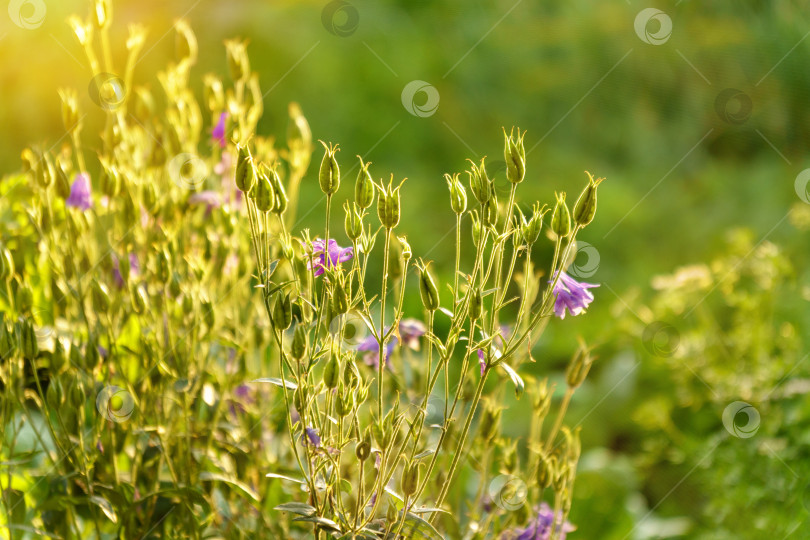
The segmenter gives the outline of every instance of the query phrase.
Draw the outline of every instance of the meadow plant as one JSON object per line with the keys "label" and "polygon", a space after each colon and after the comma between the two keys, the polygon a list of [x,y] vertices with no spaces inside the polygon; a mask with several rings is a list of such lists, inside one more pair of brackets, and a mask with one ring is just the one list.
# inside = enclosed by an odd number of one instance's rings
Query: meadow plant
{"label": "meadow plant", "polygon": [[[415,256],[400,229],[401,206],[419,200],[406,181],[388,173],[382,179],[361,156],[353,186],[346,190],[337,144],[325,143],[316,181],[307,176],[314,147],[311,129],[298,104],[291,104],[285,145],[256,133],[264,98],[243,41],[225,42],[230,81],[206,74],[202,106],[189,85],[198,50],[195,34],[185,21],[175,23],[177,58],[157,75],[163,96],[135,83],[135,65],[147,37],[144,27],[130,26],[123,78],[117,75],[110,44],[111,3],[97,0],[88,18],[72,17],[69,21],[93,71],[88,96],[104,117],[99,144],[86,145],[81,100],[75,90],[60,91],[66,140],[57,150],[33,147],[23,152],[24,174],[0,182],[2,319],[0,326],[3,523],[12,538],[132,536],[262,538],[298,537],[381,538],[565,538],[580,447],[579,431],[565,426],[566,409],[594,360],[584,341],[572,355],[562,399],[554,403],[555,385],[519,374],[550,321],[583,314],[594,299],[591,284],[578,282],[565,272],[575,253],[578,234],[594,220],[600,179],[590,176],[570,209],[564,192],[555,194],[553,205],[520,206],[517,187],[537,177],[528,171],[523,130],[503,131],[508,196],[499,198],[483,158],[463,173],[445,174],[455,226],[455,265],[448,283],[438,280],[430,263]],[[509,390],[532,401],[529,436],[524,442],[502,434],[500,418]],[[320,229],[294,231],[300,187],[322,191],[326,210]],[[405,314],[406,295],[420,295],[423,313]],[[552,242],[551,260],[535,261],[539,242]],[[383,266],[380,276],[368,271],[374,258]]]}

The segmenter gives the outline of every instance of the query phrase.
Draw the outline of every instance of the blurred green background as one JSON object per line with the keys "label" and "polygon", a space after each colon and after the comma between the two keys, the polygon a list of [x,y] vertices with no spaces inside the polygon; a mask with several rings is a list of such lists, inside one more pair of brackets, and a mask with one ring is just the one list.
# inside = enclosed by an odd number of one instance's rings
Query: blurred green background
{"label": "blurred green background", "polygon": [[[158,90],[157,71],[174,52],[173,20],[188,18],[199,39],[200,59],[195,72],[200,97],[205,72],[227,75],[223,39],[249,37],[252,68],[260,74],[266,109],[258,130],[283,137],[287,122],[287,102],[299,101],[316,138],[340,143],[343,171],[353,171],[356,153],[371,161],[374,176],[405,178],[402,228],[416,253],[446,268],[453,252],[452,224],[443,174],[464,170],[465,159],[485,156],[503,186],[501,126],[526,128],[527,174],[521,203],[552,202],[554,189],[577,193],[585,181],[584,169],[605,177],[597,220],[580,236],[598,250],[598,266],[589,281],[603,284],[587,317],[556,322],[535,355],[546,366],[562,366],[579,333],[603,347],[593,387],[586,386],[574,414],[583,420],[585,454],[579,496],[572,515],[584,538],[647,538],[691,536],[679,521],[657,521],[646,515],[649,507],[668,518],[690,517],[712,535],[699,503],[716,485],[679,481],[690,468],[644,467],[644,440],[629,413],[648,396],[640,373],[634,373],[641,334],[618,326],[614,319],[651,294],[651,278],[685,264],[714,259],[725,248],[730,228],[746,227],[753,247],[766,240],[784,247],[794,266],[793,283],[807,283],[807,238],[788,213],[806,212],[807,186],[795,180],[810,164],[810,2],[657,2],[658,15],[645,23],[640,13],[650,5],[633,1],[453,1],[221,1],[115,1],[116,60],[123,64],[127,23],[142,22],[150,28],[145,55],[136,68],[136,80]],[[88,133],[96,132],[104,117],[86,93],[92,77],[80,47],[65,21],[69,14],[88,12],[83,0],[46,1],[47,14],[41,27],[25,31],[3,17],[0,23],[0,172],[18,171],[20,151],[34,142],[48,147],[64,143],[57,88],[79,88]],[[421,107],[430,96],[420,91],[411,100],[401,94],[410,81],[425,81],[439,94],[438,108],[423,116],[411,114],[402,101]],[[319,216],[322,203],[310,168],[310,189],[303,188],[299,228],[316,224],[305,216]],[[800,314],[809,296],[806,285],[802,296],[791,293]],[[806,481],[799,479],[779,492],[805,488]],[[748,505],[765,495],[746,494]]]}

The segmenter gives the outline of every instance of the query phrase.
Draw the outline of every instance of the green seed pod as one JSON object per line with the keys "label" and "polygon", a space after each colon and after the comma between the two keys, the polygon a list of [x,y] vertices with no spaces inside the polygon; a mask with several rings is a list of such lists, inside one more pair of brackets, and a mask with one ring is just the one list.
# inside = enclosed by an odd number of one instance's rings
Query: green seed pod
{"label": "green seed pod", "polygon": [[479,428],[479,435],[483,442],[489,442],[497,435],[501,414],[501,409],[488,400],[487,401],[484,408],[484,413],[481,420]]}
{"label": "green seed pod", "polygon": [[491,228],[497,227],[499,215],[498,201],[496,195],[493,193],[492,197],[482,206],[482,220],[484,225]]}
{"label": "green seed pod", "polygon": [[589,177],[588,185],[583,190],[575,204],[573,211],[573,218],[576,225],[583,227],[591,223],[595,215],[597,204],[597,190],[598,186],[605,178],[595,179],[587,170],[586,173]]}
{"label": "green seed pod", "polygon": [[55,175],[54,167],[50,157],[46,154],[42,154],[41,160],[35,170],[36,172],[36,180],[40,187],[46,188],[53,182]]}
{"label": "green seed pod", "polygon": [[273,322],[276,327],[281,330],[286,330],[292,324],[292,307],[290,299],[288,295],[282,292],[278,296],[274,305],[273,314]]}
{"label": "green seed pod", "polygon": [[21,351],[25,359],[31,361],[35,360],[39,352],[35,329],[30,319],[25,319],[22,323],[21,328],[20,339]]}
{"label": "green seed pod", "polygon": [[426,264],[420,260],[417,264],[420,274],[420,293],[423,305],[428,311],[434,311],[438,309],[440,305],[440,298],[438,288],[433,277],[430,273]]}
{"label": "green seed pod", "polygon": [[64,200],[68,198],[70,193],[70,182],[64,165],[60,163],[55,166],[55,190],[58,196]]}
{"label": "green seed pod", "polygon": [[537,481],[540,488],[545,489],[551,485],[556,475],[556,459],[552,456],[541,455],[539,462],[539,465],[537,471]]}
{"label": "green seed pod", "polygon": [[74,381],[70,389],[69,396],[69,401],[72,408],[79,409],[84,406],[86,399],[86,392],[84,383],[80,377],[77,377]]}
{"label": "green seed pod", "polygon": [[403,267],[407,268],[408,263],[412,257],[412,250],[410,245],[407,241],[406,237],[402,236],[397,236],[397,240],[399,241],[401,248],[401,255],[403,263]]}
{"label": "green seed pod", "polygon": [[225,40],[228,67],[232,81],[247,81],[250,76],[250,66],[245,43],[237,40]]}
{"label": "green seed pod", "polygon": [[330,390],[336,388],[340,377],[340,366],[338,356],[334,351],[330,355],[330,360],[325,364],[323,375],[323,381],[326,387],[330,389]]}
{"label": "green seed pod", "polygon": [[476,246],[478,246],[480,242],[482,233],[481,222],[480,222],[477,210],[471,210],[470,215],[472,221],[472,225],[471,229],[473,241]]}
{"label": "green seed pod", "polygon": [[467,201],[466,191],[461,183],[459,179],[459,175],[457,173],[452,176],[448,174],[444,174],[450,194],[451,208],[456,215],[461,215],[466,211]]}
{"label": "green seed pod", "polygon": [[476,288],[473,293],[470,299],[469,316],[471,320],[476,320],[481,317],[483,310],[483,300],[481,292],[479,288]]}
{"label": "green seed pod", "polygon": [[54,339],[54,349],[51,358],[51,368],[54,373],[59,373],[65,368],[67,361],[66,351],[60,339]]}
{"label": "green seed pod", "polygon": [[523,140],[526,132],[521,133],[519,127],[517,130],[517,136],[513,135],[514,127],[507,136],[505,129],[503,130],[505,139],[504,148],[504,160],[506,164],[507,174],[507,178],[511,183],[516,184],[522,182],[525,176],[526,169],[525,152]]}
{"label": "green seed pod", "polygon": [[482,205],[486,204],[494,194],[494,189],[491,181],[488,176],[485,166],[485,157],[481,161],[480,167],[471,160],[467,160],[471,162],[471,168],[467,173],[469,180],[469,184],[475,198]]}
{"label": "green seed pod", "polygon": [[503,470],[510,474],[514,473],[517,467],[518,462],[517,449],[517,441],[515,441],[504,447],[501,459],[501,466]]}
{"label": "green seed pod", "polygon": [[401,480],[401,487],[403,494],[407,497],[414,494],[418,489],[420,473],[419,464],[418,462],[414,462],[404,465]]}
{"label": "green seed pod", "polygon": [[0,284],[11,280],[15,272],[14,262],[11,253],[4,245],[0,244]]}
{"label": "green seed pod", "polygon": [[62,109],[61,109],[64,128],[68,133],[72,133],[76,130],[81,130],[81,119],[79,115],[77,92],[73,89],[60,89],[58,92],[60,96],[62,104]]}
{"label": "green seed pod", "polygon": [[560,237],[566,237],[571,231],[571,224],[570,213],[565,202],[565,192],[560,193],[556,193],[556,204],[552,214],[551,223],[550,225],[553,232]]}
{"label": "green seed pod", "polygon": [[215,325],[216,319],[215,309],[209,299],[205,296],[202,296],[200,303],[200,308],[202,312],[204,320],[206,325],[209,330],[213,329]]}
{"label": "green seed pod", "polygon": [[156,215],[159,210],[159,202],[155,185],[151,183],[147,183],[143,186],[142,193],[142,199],[144,208],[152,215]]}
{"label": "green seed pod", "polygon": [[91,292],[92,304],[95,310],[99,313],[105,313],[109,310],[110,304],[110,298],[109,291],[106,285],[95,280],[94,280],[91,286]]}
{"label": "green seed pod", "polygon": [[94,338],[91,338],[88,342],[85,348],[84,367],[89,371],[93,370],[98,364],[100,359],[100,355],[97,344]]}
{"label": "green seed pod", "polygon": [[345,366],[343,372],[343,384],[349,389],[355,389],[360,379],[360,374],[356,365],[350,355],[345,358]]}
{"label": "green seed pod", "polygon": [[353,393],[349,391],[350,392],[338,392],[336,401],[335,405],[336,407],[336,411],[342,418],[348,415],[352,412],[354,404],[354,397]]}
{"label": "green seed pod", "polygon": [[338,163],[336,159],[335,154],[339,149],[337,145],[327,144],[320,140],[325,149],[319,172],[319,181],[321,189],[326,196],[331,196],[339,189],[340,181],[340,171]]}
{"label": "green seed pod", "polygon": [[548,387],[548,381],[546,378],[537,389],[535,400],[533,404],[535,417],[543,418],[547,416],[551,403],[552,393]]}
{"label": "green seed pod", "polygon": [[267,213],[275,207],[275,196],[271,182],[268,175],[268,171],[266,166],[262,165],[259,173],[257,179],[256,187],[254,195],[254,201],[259,211]]}
{"label": "green seed pod", "polygon": [[347,292],[342,274],[335,282],[332,293],[332,311],[333,315],[342,315],[349,311],[349,298],[350,292]]}
{"label": "green seed pod", "polygon": [[143,314],[147,308],[148,300],[144,288],[141,286],[132,285],[130,288],[130,298],[134,312],[138,314]]}
{"label": "green seed pod", "polygon": [[9,359],[16,349],[17,345],[14,331],[9,330],[4,321],[0,317],[0,359]]}
{"label": "green seed pod", "polygon": [[387,188],[377,186],[380,192],[377,205],[378,215],[381,223],[385,228],[390,230],[394,228],[399,224],[400,218],[400,195],[399,191],[402,184],[393,189],[393,173]]}
{"label": "green seed pod", "polygon": [[60,378],[56,377],[52,377],[46,392],[46,403],[52,408],[57,410],[60,409],[63,404],[64,398],[64,390]]}
{"label": "green seed pod", "polygon": [[159,281],[164,284],[167,284],[172,276],[171,267],[171,262],[167,249],[162,249],[157,252],[156,257],[157,276]]}
{"label": "green seed pod", "polygon": [[354,243],[362,236],[363,228],[361,211],[356,203],[351,203],[348,201],[344,202],[345,217],[344,226],[347,235]]}
{"label": "green seed pod", "polygon": [[114,166],[104,167],[104,171],[101,177],[101,192],[111,198],[115,197],[118,193],[121,185],[121,180],[119,170]]}
{"label": "green seed pod", "polygon": [[366,461],[370,455],[371,451],[371,435],[370,430],[366,429],[363,439],[356,444],[355,450],[355,454],[358,460],[362,462]]}
{"label": "green seed pod", "polygon": [[569,387],[576,389],[583,383],[591,367],[593,360],[590,354],[590,350],[583,343],[574,354],[570,362],[566,371],[566,381]]}
{"label": "green seed pod", "polygon": [[358,207],[364,210],[370,207],[373,202],[374,196],[374,184],[368,168],[371,163],[372,162],[364,163],[361,157],[359,156],[361,167],[355,185],[355,201]]}
{"label": "green seed pod", "polygon": [[78,368],[83,367],[83,360],[79,348],[77,344],[73,343],[70,348],[69,357],[69,362],[70,366],[74,368]]}
{"label": "green seed pod", "polygon": [[272,211],[278,215],[284,214],[288,206],[289,200],[276,167],[274,167],[269,170],[268,178],[269,177],[275,196],[275,202]]}
{"label": "green seed pod", "polygon": [[238,189],[244,193],[250,192],[255,182],[256,172],[249,149],[247,144],[237,144],[237,162],[235,176],[235,182]]}
{"label": "green seed pod", "polygon": [[307,353],[308,347],[308,334],[305,325],[301,323],[297,323],[294,332],[293,341],[291,347],[291,353],[294,359],[301,361]]}
{"label": "green seed pod", "polygon": [[17,290],[16,301],[18,310],[23,313],[30,313],[33,307],[34,296],[31,287],[26,284],[22,284]]}
{"label": "green seed pod", "polygon": [[527,221],[521,212],[522,225],[520,231],[523,242],[527,245],[533,245],[537,240],[542,229],[543,221],[545,213],[549,211],[545,205],[541,208],[537,202],[533,205],[533,212],[531,218]]}

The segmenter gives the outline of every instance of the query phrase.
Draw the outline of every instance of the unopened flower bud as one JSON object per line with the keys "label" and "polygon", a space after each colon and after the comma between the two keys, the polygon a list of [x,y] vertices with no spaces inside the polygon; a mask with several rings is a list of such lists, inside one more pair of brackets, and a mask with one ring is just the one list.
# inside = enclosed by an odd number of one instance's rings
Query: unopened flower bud
{"label": "unopened flower bud", "polygon": [[370,207],[373,202],[374,196],[374,184],[368,169],[371,162],[366,163],[359,157],[361,167],[355,185],[355,201],[360,208],[364,210]]}
{"label": "unopened flower bud", "polygon": [[556,204],[552,214],[551,223],[550,225],[553,232],[559,237],[565,237],[571,232],[571,224],[570,213],[565,201],[566,196],[565,192],[556,194]]}
{"label": "unopened flower bud", "polygon": [[589,182],[580,195],[575,204],[573,211],[573,218],[576,225],[583,227],[591,223],[595,215],[597,204],[597,187],[605,178],[599,178],[595,179],[590,173],[586,171],[589,177]]}
{"label": "unopened flower bud", "polygon": [[447,182],[450,193],[451,207],[455,214],[460,215],[466,211],[467,201],[466,191],[460,181],[458,173],[451,176],[449,174],[445,174],[445,178]]}
{"label": "unopened flower bud", "polygon": [[430,273],[426,264],[420,260],[417,264],[420,274],[420,293],[423,305],[427,311],[434,311],[439,308],[440,302],[439,292],[437,286],[433,277]]}
{"label": "unopened flower bud", "polygon": [[340,181],[340,170],[335,155],[339,148],[337,145],[327,144],[322,141],[319,142],[324,146],[325,152],[321,164],[319,172],[319,181],[321,189],[326,196],[331,196],[339,189]]}
{"label": "unopened flower bud", "polygon": [[504,160],[506,164],[507,173],[507,177],[510,182],[514,184],[522,182],[525,176],[526,168],[524,143],[523,140],[526,132],[521,133],[519,127],[517,130],[517,136],[514,136],[512,129],[507,136],[504,128],[505,147],[504,145]]}

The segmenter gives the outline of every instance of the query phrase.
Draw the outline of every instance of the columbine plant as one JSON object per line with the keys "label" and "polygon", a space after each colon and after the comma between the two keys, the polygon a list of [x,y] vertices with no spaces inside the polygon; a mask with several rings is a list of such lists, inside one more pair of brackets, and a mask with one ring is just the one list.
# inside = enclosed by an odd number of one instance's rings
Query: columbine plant
{"label": "columbine plant", "polygon": [[[67,144],[57,152],[33,148],[24,151],[25,174],[0,181],[0,209],[10,225],[0,230],[0,467],[0,508],[11,533],[81,537],[168,535],[179,531],[190,537],[243,537],[442,538],[446,537],[565,538],[579,448],[579,433],[564,426],[565,411],[592,364],[590,348],[583,343],[571,358],[562,401],[552,410],[554,387],[545,380],[524,382],[519,372],[551,318],[582,315],[594,299],[592,286],[567,276],[579,232],[593,220],[599,179],[590,179],[571,210],[560,192],[552,209],[536,202],[528,212],[518,206],[517,189],[527,176],[522,131],[504,132],[504,156],[510,189],[506,202],[498,199],[484,160],[471,164],[463,183],[459,174],[445,175],[456,224],[455,263],[448,284],[438,282],[429,262],[415,257],[400,229],[402,179],[376,179],[362,157],[350,200],[339,201],[341,180],[338,145],[326,144],[317,179],[327,204],[322,228],[293,232],[299,192],[313,153],[313,137],[301,109],[292,103],[285,147],[254,133],[263,109],[262,94],[242,40],[225,42],[231,85],[212,74],[204,77],[205,96],[201,106],[188,84],[197,58],[197,37],[182,19],[175,24],[177,58],[158,74],[163,97],[136,83],[134,70],[147,33],[137,24],[129,29],[126,66],[118,78],[110,44],[112,9],[109,0],[96,0],[89,18],[71,17],[70,23],[93,71],[90,97],[106,119],[99,141],[85,145],[79,95],[71,90],[60,91]],[[520,444],[500,432],[506,385],[532,399],[528,441]],[[546,272],[536,271],[533,255],[543,236],[555,247]],[[404,313],[405,296],[420,295],[424,313]],[[342,231],[333,213],[341,202],[344,210]],[[461,228],[472,226],[472,242],[462,240]],[[373,259],[381,262],[382,275],[368,271]]]}
{"label": "columbine plant", "polygon": [[[509,380],[519,398],[526,386],[518,372],[551,316],[581,315],[593,300],[592,284],[580,283],[565,273],[579,232],[594,219],[600,178],[591,177],[570,212],[563,193],[557,194],[547,233],[555,246],[546,282],[535,272],[531,252],[541,235],[548,208],[535,203],[527,219],[516,203],[517,189],[527,175],[522,131],[504,132],[504,155],[510,188],[507,202],[499,201],[483,160],[466,171],[476,208],[468,210],[467,191],[458,174],[446,175],[456,226],[454,279],[445,298],[427,262],[413,259],[408,241],[399,234],[402,180],[374,181],[369,164],[361,159],[352,197],[344,203],[346,241],[338,240],[330,218],[341,179],[337,145],[322,143],[325,150],[317,178],[326,200],[323,230],[292,236],[284,220],[288,205],[279,161],[266,162],[252,158],[250,139],[239,140],[236,185],[246,195],[248,220],[258,266],[257,278],[276,345],[278,377],[260,379],[277,386],[287,412],[289,447],[298,471],[296,477],[272,471],[268,476],[301,484],[307,496],[276,507],[299,516],[294,521],[311,522],[315,535],[364,538],[443,537],[442,513],[468,516],[458,522],[472,531],[500,531],[513,538],[563,538],[571,528],[567,521],[580,446],[578,433],[562,424],[571,396],[587,375],[592,361],[589,348],[583,344],[573,357],[566,378],[568,389],[548,431],[541,429],[551,407],[552,389],[545,380],[529,389],[535,401],[526,466],[519,468],[516,443],[498,435],[503,385]],[[462,467],[477,469],[479,507],[464,508],[461,490],[449,498]],[[404,317],[403,302],[413,267],[424,308],[423,320]],[[526,479],[519,493],[487,492],[490,476],[498,472]],[[491,498],[518,497],[517,513],[496,512]],[[423,341],[419,361],[407,363],[397,351]],[[382,277],[373,280],[366,270],[373,256],[382,260]],[[472,222],[472,245],[461,240],[461,225],[466,218]],[[519,262],[524,267],[516,292],[510,289]],[[354,344],[346,331],[368,333],[366,338]],[[462,255],[473,255],[471,268],[462,266]],[[376,226],[368,214],[376,199]],[[545,494],[554,507],[540,504]],[[291,164],[307,158],[290,155]],[[470,444],[475,429],[479,445]]]}

